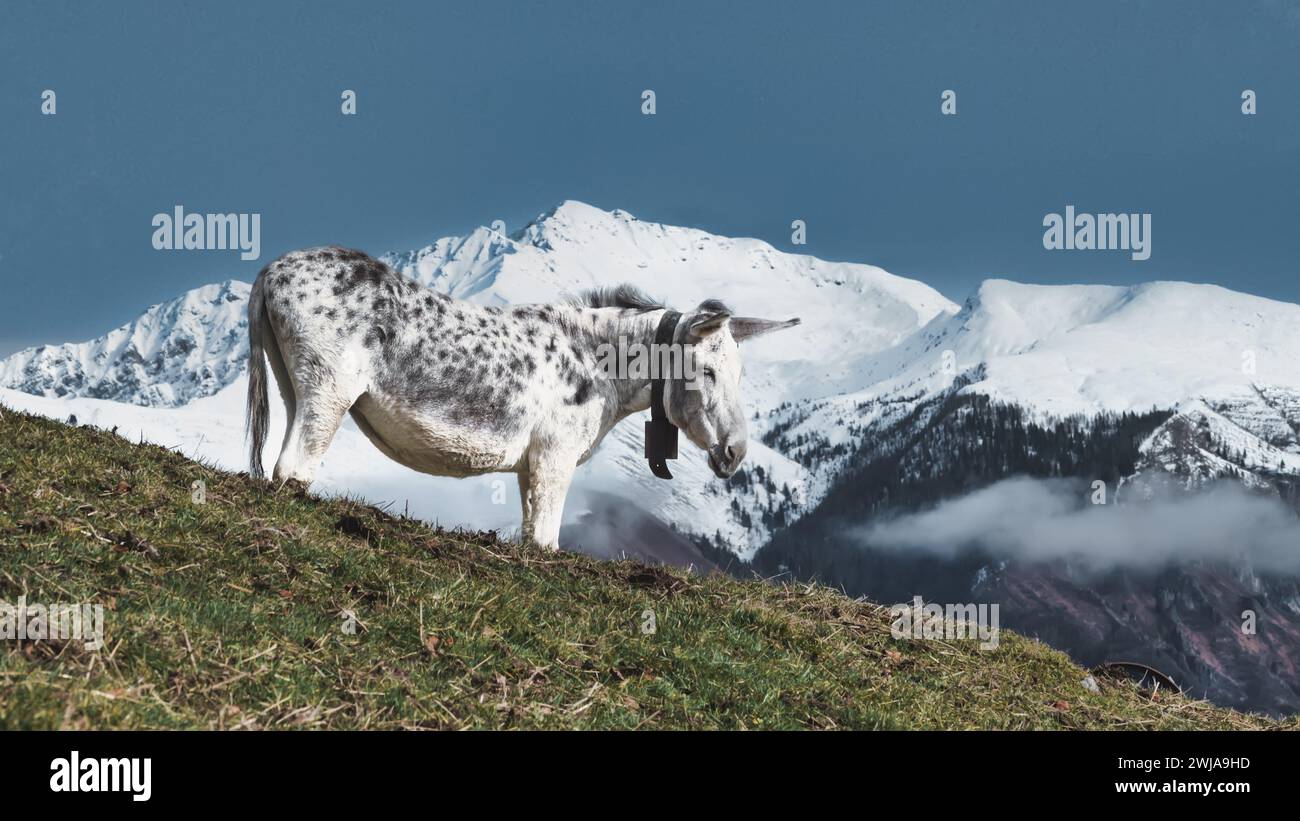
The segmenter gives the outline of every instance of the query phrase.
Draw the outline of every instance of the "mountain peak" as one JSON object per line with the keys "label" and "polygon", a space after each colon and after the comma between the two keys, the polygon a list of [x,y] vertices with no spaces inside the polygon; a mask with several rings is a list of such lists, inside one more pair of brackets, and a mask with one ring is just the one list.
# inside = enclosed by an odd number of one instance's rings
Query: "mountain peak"
{"label": "mountain peak", "polygon": [[603,220],[612,218],[619,219],[636,219],[631,214],[621,209],[616,209],[609,211],[579,200],[566,199],[546,213],[546,217],[571,221],[580,221],[596,219]]}
{"label": "mountain peak", "polygon": [[518,242],[545,250],[550,250],[559,242],[569,241],[586,236],[602,236],[615,235],[639,223],[635,216],[621,209],[608,211],[580,201],[570,199],[541,214],[512,237]]}

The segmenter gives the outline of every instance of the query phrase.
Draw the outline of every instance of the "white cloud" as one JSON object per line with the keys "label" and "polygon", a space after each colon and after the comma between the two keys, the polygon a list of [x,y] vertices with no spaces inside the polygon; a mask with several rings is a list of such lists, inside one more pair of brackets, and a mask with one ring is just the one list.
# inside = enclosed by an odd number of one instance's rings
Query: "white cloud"
{"label": "white cloud", "polygon": [[944,501],[932,509],[857,528],[855,535],[867,547],[902,550],[920,550],[949,555],[972,549],[984,550],[999,558],[1017,558],[1035,561],[1069,559],[1086,568],[1137,567],[1153,568],[1166,564],[1245,557],[1261,570],[1292,573],[1300,571],[1300,521],[1279,499],[1252,494],[1234,483],[1223,482],[1195,494],[1170,494],[1146,500],[1100,505],[1090,504],[1090,487],[1080,481],[1016,478],[1004,480],[960,498]]}

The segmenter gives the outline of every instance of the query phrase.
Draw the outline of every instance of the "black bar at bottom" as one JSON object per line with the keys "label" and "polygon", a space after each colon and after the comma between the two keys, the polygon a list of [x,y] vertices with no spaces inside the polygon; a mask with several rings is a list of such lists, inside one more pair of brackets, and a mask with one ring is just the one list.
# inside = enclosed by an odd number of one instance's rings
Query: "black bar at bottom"
{"label": "black bar at bottom", "polygon": [[[958,799],[972,787],[1006,795],[1044,794],[1062,806],[1125,804],[1194,797],[1213,807],[1229,807],[1256,798],[1280,800],[1291,794],[1295,736],[1289,733],[927,733],[500,733],[278,732],[244,733],[188,732],[0,733],[0,762],[6,803],[23,799],[54,808],[117,806],[130,812],[201,807],[207,799],[289,809],[330,808],[376,800],[442,801],[485,779],[502,787],[483,794],[483,800],[541,806],[561,798],[580,801],[584,789],[598,787],[633,790],[720,789],[719,798],[736,790],[804,792],[827,798],[837,793],[867,799],[862,790],[887,790],[920,805]],[[139,759],[136,773],[143,777],[144,759],[149,759],[149,800],[135,801],[130,783],[119,792],[72,791],[62,772],[70,774],[75,751],[80,777],[120,767],[118,759]]]}

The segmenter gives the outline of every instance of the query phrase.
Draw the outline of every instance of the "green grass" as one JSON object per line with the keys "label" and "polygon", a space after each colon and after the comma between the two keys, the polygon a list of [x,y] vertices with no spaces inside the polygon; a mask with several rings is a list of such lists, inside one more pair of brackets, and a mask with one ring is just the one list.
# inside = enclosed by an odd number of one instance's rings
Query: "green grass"
{"label": "green grass", "polygon": [[[4,410],[0,426],[0,600],[103,604],[107,646],[93,653],[76,641],[0,641],[0,728],[1255,728],[1296,727],[1165,694],[1153,698],[1126,681],[1102,678],[1099,694],[1081,686],[1087,672],[1044,645],[1004,631],[998,650],[980,650],[975,641],[898,641],[890,637],[888,610],[816,586],[771,584],[544,552],[487,535],[441,531],[352,500],[319,498],[206,467],[160,447],[134,444],[112,434]],[[207,504],[191,502],[191,482],[206,481]],[[642,633],[643,612],[655,613],[656,632]],[[344,631],[344,611],[357,615],[355,632]]]}

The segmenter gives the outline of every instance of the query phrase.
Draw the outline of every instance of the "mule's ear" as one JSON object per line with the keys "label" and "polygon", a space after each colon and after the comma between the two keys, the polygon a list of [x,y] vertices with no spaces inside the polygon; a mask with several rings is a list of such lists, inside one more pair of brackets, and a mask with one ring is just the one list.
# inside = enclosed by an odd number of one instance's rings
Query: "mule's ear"
{"label": "mule's ear", "polygon": [[796,326],[802,323],[800,318],[794,318],[783,321],[772,320],[749,317],[733,317],[730,321],[730,327],[733,338],[738,342],[777,330]]}
{"label": "mule's ear", "polygon": [[717,331],[726,325],[731,316],[730,312],[725,309],[706,309],[699,311],[692,316],[688,331],[688,337],[695,339],[702,338]]}

